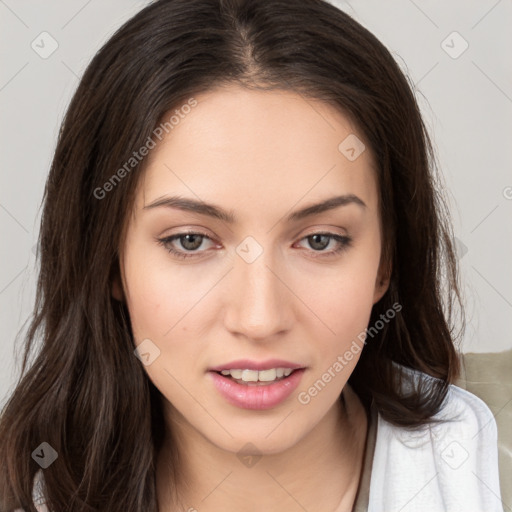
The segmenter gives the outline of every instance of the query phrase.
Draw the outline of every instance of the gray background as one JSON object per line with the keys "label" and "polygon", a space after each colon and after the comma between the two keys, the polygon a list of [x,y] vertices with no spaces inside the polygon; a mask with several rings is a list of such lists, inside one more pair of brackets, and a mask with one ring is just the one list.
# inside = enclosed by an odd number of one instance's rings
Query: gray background
{"label": "gray background", "polygon": [[[353,0],[349,2],[333,1],[374,33],[390,50],[414,83],[418,99],[435,145],[454,222],[466,302],[468,324],[462,348],[464,352],[502,351],[512,347],[512,273],[509,268],[512,257],[512,175],[511,171],[512,99],[512,70],[510,57],[512,46],[512,0],[455,1]],[[0,321],[3,335],[0,347],[0,406],[12,390],[20,368],[21,338],[15,346],[16,334],[31,312],[37,271],[33,250],[37,240],[41,199],[60,123],[81,74],[94,54],[122,23],[148,3],[141,0],[83,0],[40,2],[33,0],[0,0],[0,47],[2,62],[0,69],[1,148],[0,155]],[[43,59],[40,54],[51,50],[53,44],[59,47]]]}

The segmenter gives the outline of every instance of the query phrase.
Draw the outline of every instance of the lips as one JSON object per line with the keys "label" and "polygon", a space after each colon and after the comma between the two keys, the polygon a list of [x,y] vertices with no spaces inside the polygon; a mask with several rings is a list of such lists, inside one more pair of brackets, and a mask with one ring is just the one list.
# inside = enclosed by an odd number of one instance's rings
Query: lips
{"label": "lips", "polygon": [[306,370],[302,368],[293,371],[288,377],[269,383],[249,383],[241,384],[229,377],[224,376],[217,371],[213,370],[208,372],[208,376],[212,379],[213,386],[227,402],[236,407],[244,409],[260,410],[271,409],[278,406],[285,401],[293,393],[300,383],[303,375]]}
{"label": "lips", "polygon": [[[287,399],[298,386],[306,369],[305,365],[295,362],[279,359],[271,359],[260,361],[245,359],[239,359],[209,368],[207,372],[211,378],[214,386],[221,396],[232,405],[245,409],[262,410],[276,407]],[[267,372],[275,368],[276,372]]]}

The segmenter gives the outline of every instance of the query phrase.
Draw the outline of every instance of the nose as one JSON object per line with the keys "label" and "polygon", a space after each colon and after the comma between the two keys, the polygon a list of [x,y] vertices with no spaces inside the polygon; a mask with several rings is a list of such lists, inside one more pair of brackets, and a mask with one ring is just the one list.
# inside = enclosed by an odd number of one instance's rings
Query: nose
{"label": "nose", "polygon": [[286,275],[278,271],[270,251],[265,251],[253,262],[249,263],[237,255],[235,256],[234,267],[229,274],[229,296],[226,301],[225,324],[226,329],[232,333],[254,340],[261,341],[269,339],[290,329],[293,318],[292,304],[293,296],[286,284]]}

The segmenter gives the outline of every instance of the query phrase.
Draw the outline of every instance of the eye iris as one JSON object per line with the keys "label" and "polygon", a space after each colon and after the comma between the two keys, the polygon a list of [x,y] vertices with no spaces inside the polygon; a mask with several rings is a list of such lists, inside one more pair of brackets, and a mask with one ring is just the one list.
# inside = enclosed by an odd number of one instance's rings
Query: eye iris
{"label": "eye iris", "polygon": [[[202,235],[192,234],[187,234],[185,235],[180,237],[180,241],[183,247],[188,250],[194,250],[200,247],[202,242],[203,237]],[[191,242],[191,246],[187,245]]]}
{"label": "eye iris", "polygon": [[[316,234],[309,237],[308,238],[310,244],[313,249],[320,250],[324,249],[328,246],[330,239],[331,238],[327,235],[320,234]],[[322,237],[325,239],[325,243],[319,242],[319,241]]]}

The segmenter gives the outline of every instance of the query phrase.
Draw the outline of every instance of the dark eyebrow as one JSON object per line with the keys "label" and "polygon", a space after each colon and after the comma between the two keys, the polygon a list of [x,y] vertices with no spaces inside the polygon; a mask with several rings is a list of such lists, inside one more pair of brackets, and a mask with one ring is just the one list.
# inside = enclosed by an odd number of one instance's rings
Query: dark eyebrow
{"label": "dark eyebrow", "polygon": [[[209,216],[226,222],[232,224],[236,222],[236,217],[232,211],[226,211],[215,205],[189,198],[185,198],[178,196],[164,196],[143,207],[143,209],[152,209],[158,207],[176,208],[182,210]],[[287,223],[300,220],[310,216],[316,215],[335,208],[351,204],[355,204],[366,209],[366,204],[358,197],[352,194],[333,197],[316,204],[311,205],[291,213],[286,218]]]}

